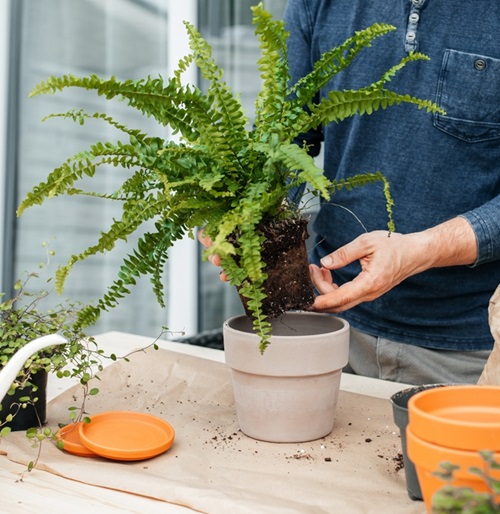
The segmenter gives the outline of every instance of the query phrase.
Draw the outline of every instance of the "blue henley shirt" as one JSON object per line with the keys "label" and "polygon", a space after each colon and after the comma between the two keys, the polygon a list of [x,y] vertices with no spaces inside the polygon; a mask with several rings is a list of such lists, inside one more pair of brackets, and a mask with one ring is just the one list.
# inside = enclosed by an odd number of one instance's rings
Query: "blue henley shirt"
{"label": "blue henley shirt", "polygon": [[[342,314],[354,327],[371,334],[403,342],[437,349],[476,350],[492,348],[493,340],[487,320],[489,300],[500,281],[500,2],[495,0],[289,0],[284,16],[290,33],[289,57],[293,81],[308,73],[322,53],[343,42],[355,32],[378,22],[393,24],[397,30],[376,40],[359,54],[351,66],[337,75],[327,89],[347,90],[366,86],[380,79],[384,72],[413,50],[426,54],[431,60],[410,63],[386,86],[392,90],[434,100],[447,112],[446,116],[430,114],[412,105],[406,104],[378,111],[369,116],[355,116],[304,136],[316,149],[324,142],[324,170],[329,179],[341,179],[358,173],[381,171],[389,180],[395,202],[394,211],[396,230],[401,233],[421,231],[457,216],[464,216],[474,228],[478,246],[478,260],[474,265],[432,269],[411,277],[378,299],[364,303]],[[387,216],[381,185],[376,184],[350,191],[336,192],[330,202],[322,202],[314,227],[317,243],[311,259],[318,264],[320,258],[352,240],[363,232],[387,228]],[[359,263],[334,271],[336,283],[351,281],[359,272]]]}

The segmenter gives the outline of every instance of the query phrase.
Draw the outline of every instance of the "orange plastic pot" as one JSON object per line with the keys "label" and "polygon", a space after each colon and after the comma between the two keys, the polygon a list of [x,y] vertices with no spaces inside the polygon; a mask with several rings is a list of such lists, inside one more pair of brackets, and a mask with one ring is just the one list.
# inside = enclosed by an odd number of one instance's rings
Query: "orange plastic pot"
{"label": "orange plastic pot", "polygon": [[500,451],[500,386],[460,385],[430,389],[419,393],[412,397],[408,403],[409,425],[416,436],[428,442],[454,449],[477,451],[481,450]]}
{"label": "orange plastic pot", "polygon": [[[469,473],[471,467],[484,467],[484,462],[478,452],[455,449],[431,443],[415,435],[409,423],[406,433],[408,456],[414,463],[427,512],[431,514],[432,510],[432,500],[435,493],[447,484],[433,473],[440,470],[441,463],[446,462],[451,463],[460,467],[453,475],[453,480],[449,483],[456,487],[468,487],[479,492],[487,492],[486,484],[476,475]],[[493,478],[500,479],[500,471],[496,470],[490,472]],[[500,457],[500,453],[495,453],[494,456],[497,461]]]}

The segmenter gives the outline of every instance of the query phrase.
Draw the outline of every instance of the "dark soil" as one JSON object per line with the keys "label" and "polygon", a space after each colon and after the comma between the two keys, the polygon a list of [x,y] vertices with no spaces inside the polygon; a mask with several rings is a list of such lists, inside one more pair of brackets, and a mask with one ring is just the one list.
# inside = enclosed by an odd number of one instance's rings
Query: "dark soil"
{"label": "dark soil", "polygon": [[392,458],[395,463],[395,471],[397,472],[402,469],[404,468],[404,464],[403,455],[402,453],[398,453],[396,457]]}
{"label": "dark soil", "polygon": [[[264,300],[262,305],[264,314],[270,318],[275,318],[288,311],[295,310],[307,310],[312,304],[314,300],[314,292],[309,273],[307,251],[305,242],[308,237],[307,227],[308,221],[304,218],[287,220],[280,222],[261,223],[258,228],[266,238],[262,246],[261,259],[266,263],[265,272],[268,276],[264,286],[265,292],[267,296]],[[246,307],[244,298],[242,298],[243,305]]]}

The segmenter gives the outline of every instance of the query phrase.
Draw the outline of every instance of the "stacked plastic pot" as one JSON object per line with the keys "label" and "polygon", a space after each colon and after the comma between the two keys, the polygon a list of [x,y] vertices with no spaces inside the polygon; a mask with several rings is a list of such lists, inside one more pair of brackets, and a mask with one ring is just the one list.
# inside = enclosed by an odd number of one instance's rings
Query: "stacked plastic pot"
{"label": "stacked plastic pot", "polygon": [[[460,467],[453,474],[453,478],[450,484],[457,487],[468,487],[476,491],[487,492],[487,486],[479,476],[470,472],[471,467],[484,468],[484,461],[478,451],[487,450],[492,451],[496,460],[500,463],[500,386],[462,385],[454,385],[424,390],[412,397],[408,403],[409,422],[406,432],[406,440],[408,455],[415,467],[426,508],[428,513],[432,513],[432,502],[434,493],[446,484],[435,474],[441,470],[441,463],[446,462]],[[490,475],[496,479],[500,479],[500,471],[494,469]]]}

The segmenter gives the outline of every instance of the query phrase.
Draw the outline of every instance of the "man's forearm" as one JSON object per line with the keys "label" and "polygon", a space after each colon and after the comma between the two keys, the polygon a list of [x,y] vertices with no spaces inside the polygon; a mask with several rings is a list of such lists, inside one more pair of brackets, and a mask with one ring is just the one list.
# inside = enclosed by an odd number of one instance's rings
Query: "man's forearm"
{"label": "man's forearm", "polygon": [[465,219],[461,217],[457,217],[415,235],[420,238],[428,257],[431,261],[430,267],[440,267],[460,265],[470,265],[474,264],[477,258],[477,242],[475,234],[469,222]]}

